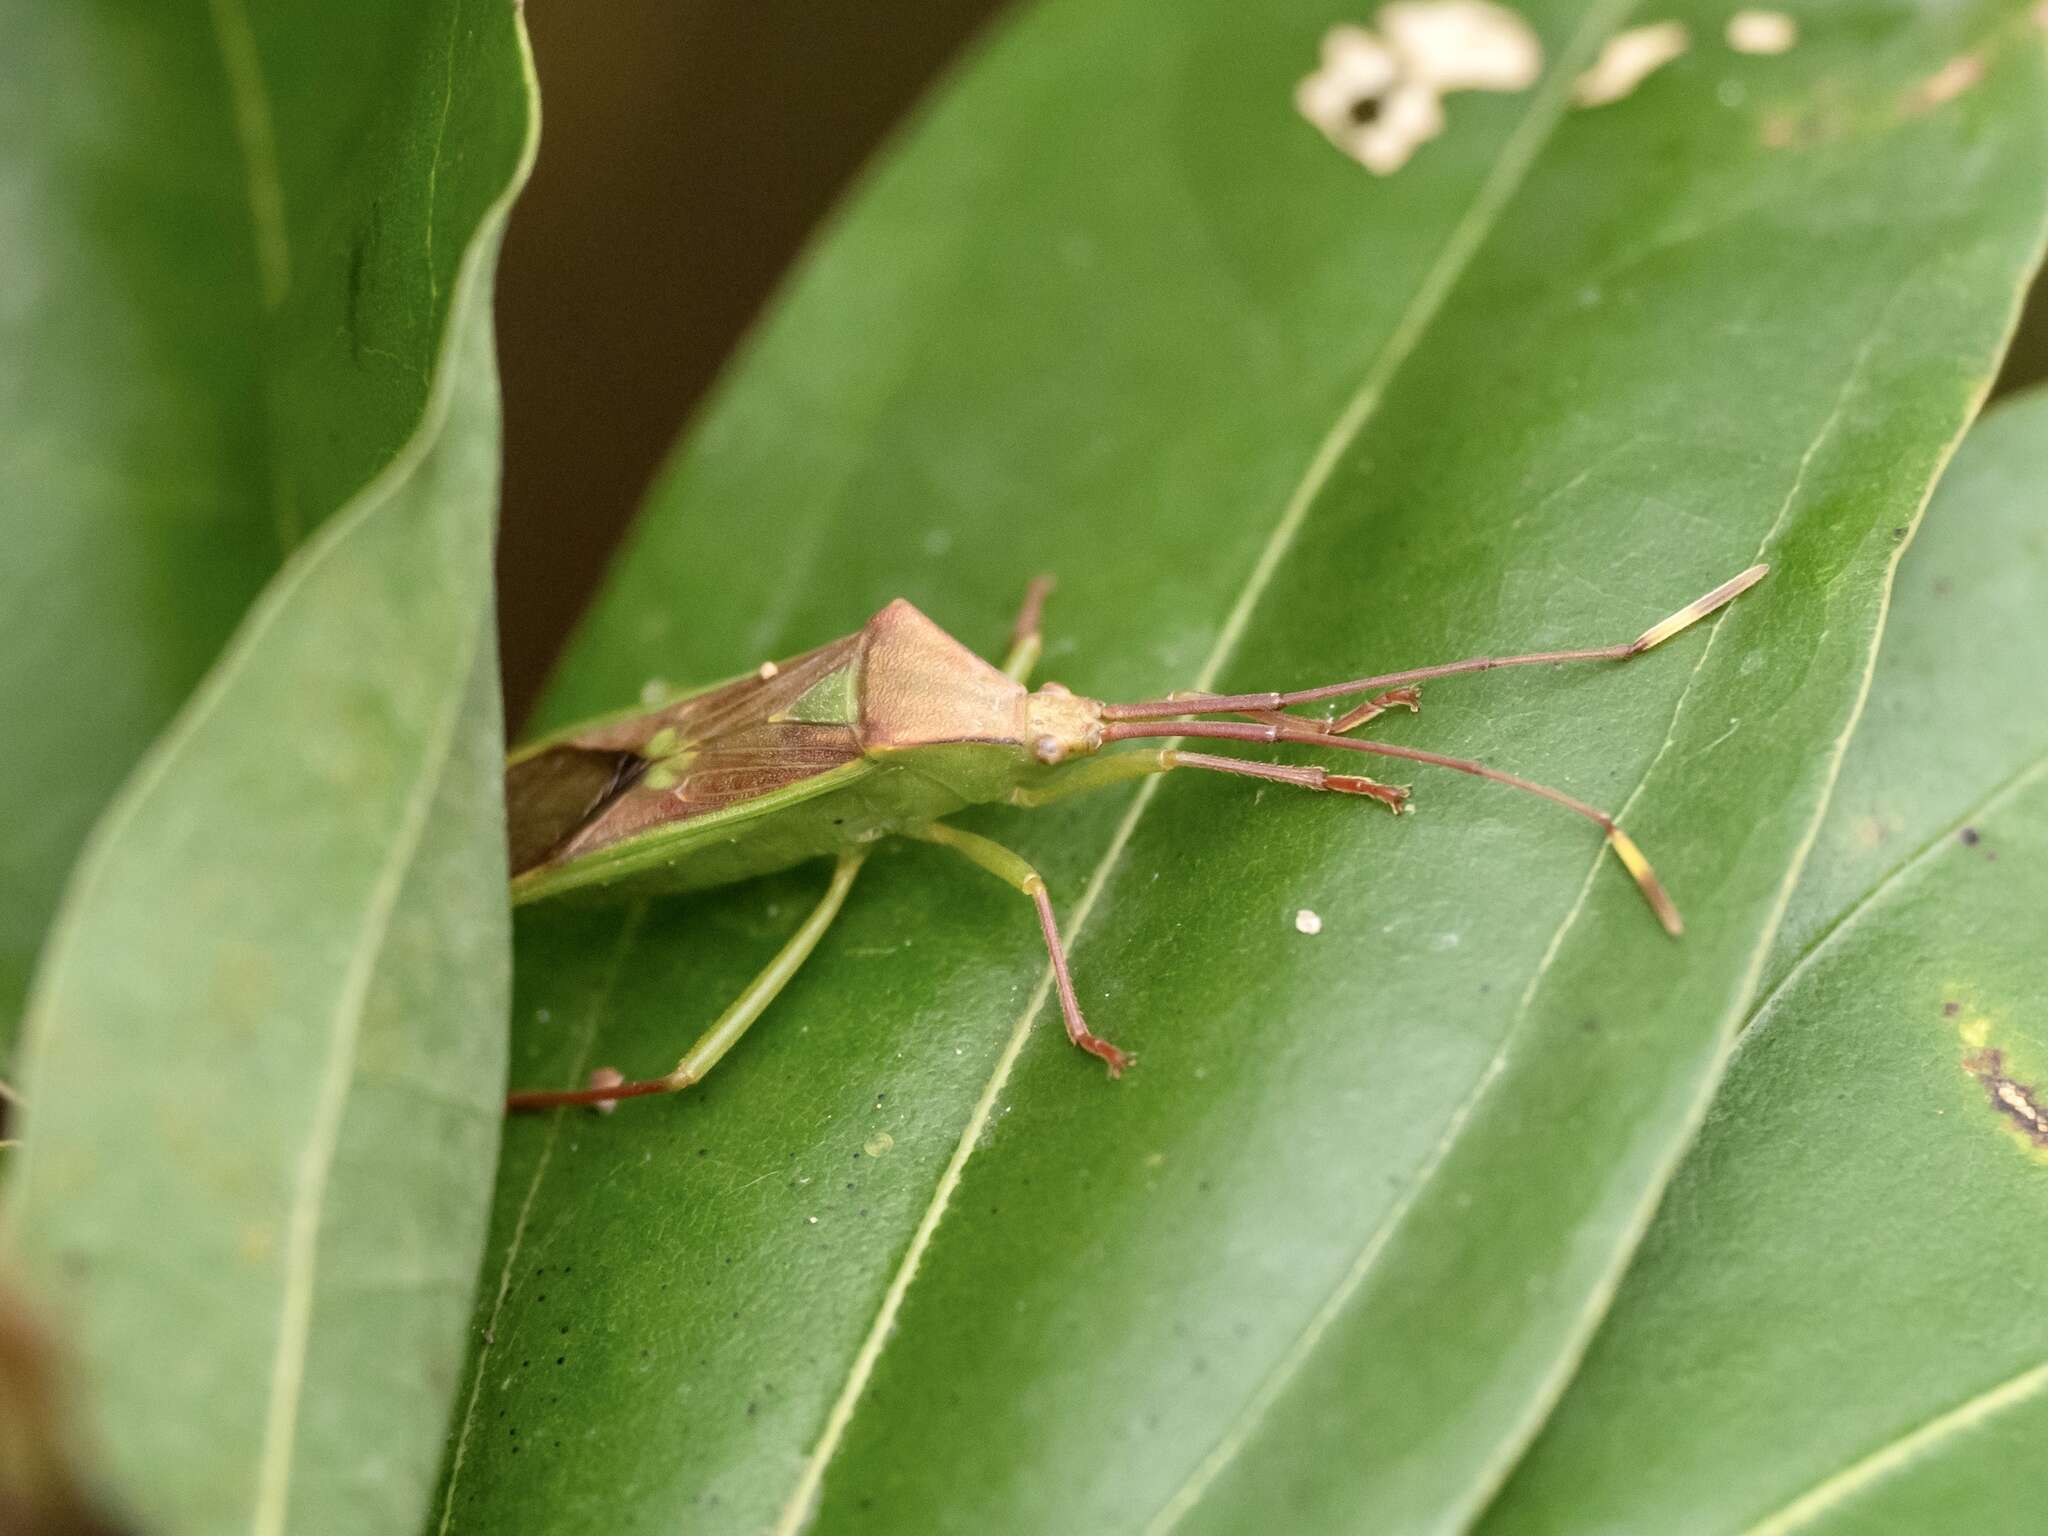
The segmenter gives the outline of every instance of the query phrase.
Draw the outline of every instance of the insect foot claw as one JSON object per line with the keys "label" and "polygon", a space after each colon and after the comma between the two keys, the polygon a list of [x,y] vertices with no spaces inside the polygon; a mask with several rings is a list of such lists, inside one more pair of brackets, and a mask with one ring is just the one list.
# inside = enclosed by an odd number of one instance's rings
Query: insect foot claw
{"label": "insect foot claw", "polygon": [[1337,774],[1328,774],[1324,780],[1324,788],[1337,792],[1360,795],[1375,799],[1386,806],[1395,815],[1402,814],[1411,792],[1408,787],[1381,784],[1365,776]]}
{"label": "insect foot claw", "polygon": [[1080,1048],[1102,1060],[1106,1065],[1109,1077],[1113,1079],[1119,1078],[1123,1071],[1135,1063],[1136,1058],[1107,1041],[1091,1034],[1077,1038],[1075,1042]]}

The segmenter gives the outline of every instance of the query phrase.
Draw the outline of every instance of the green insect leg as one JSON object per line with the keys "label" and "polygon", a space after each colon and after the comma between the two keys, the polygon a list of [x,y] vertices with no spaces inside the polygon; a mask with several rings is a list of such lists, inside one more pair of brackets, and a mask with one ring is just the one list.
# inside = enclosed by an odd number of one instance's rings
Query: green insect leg
{"label": "green insect leg", "polygon": [[603,1069],[593,1075],[593,1086],[579,1090],[515,1092],[507,1097],[507,1111],[533,1110],[578,1105],[604,1105],[623,1098],[680,1091],[699,1082],[761,1015],[802,966],[838,914],[868,852],[865,847],[841,853],[825,895],[769,963],[686,1052],[674,1070],[660,1078],[632,1081],[597,1081],[617,1076]]}

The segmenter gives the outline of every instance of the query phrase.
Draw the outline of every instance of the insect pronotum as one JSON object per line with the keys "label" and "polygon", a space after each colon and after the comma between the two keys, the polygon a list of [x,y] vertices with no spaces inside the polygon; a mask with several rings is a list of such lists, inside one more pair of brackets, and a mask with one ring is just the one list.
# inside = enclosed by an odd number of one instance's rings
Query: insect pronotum
{"label": "insect pronotum", "polygon": [[[1471,761],[1352,735],[1389,708],[1417,709],[1422,681],[1514,665],[1626,660],[1647,651],[1728,603],[1768,573],[1759,563],[1621,645],[1455,661],[1291,691],[1175,694],[1131,703],[1102,703],[1050,682],[1032,692],[1025,683],[1042,650],[1040,618],[1051,580],[1031,583],[1000,671],[971,652],[904,600],[893,601],[856,632],[782,663],[643,709],[575,726],[512,753],[506,768],[514,901],[525,903],[580,890],[689,890],[731,883],[828,856],[836,862],[824,896],[771,961],[665,1075],[633,1081],[602,1068],[586,1088],[512,1093],[510,1110],[593,1104],[680,1090],[701,1081],[791,979],[831,924],[873,845],[891,835],[948,847],[1014,887],[1035,905],[1069,1039],[1119,1075],[1132,1058],[1089,1030],[1077,999],[1045,882],[1019,854],[943,819],[971,805],[1001,801],[1024,807],[1174,769],[1195,769],[1368,798],[1400,813],[1410,790],[1315,765],[1224,756],[1167,745],[1105,754],[1118,741],[1198,739],[1340,750],[1449,768],[1543,797],[1597,825],[1669,934],[1681,933],[1679,914],[1638,847],[1608,814],[1563,792]],[[1321,717],[1292,711],[1328,703]],[[1339,714],[1333,701],[1359,700]]]}

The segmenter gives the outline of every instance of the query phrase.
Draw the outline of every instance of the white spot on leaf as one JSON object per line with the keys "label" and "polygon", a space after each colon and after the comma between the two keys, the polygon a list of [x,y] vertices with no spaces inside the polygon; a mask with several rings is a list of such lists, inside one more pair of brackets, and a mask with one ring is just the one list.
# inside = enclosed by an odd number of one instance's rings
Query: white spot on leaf
{"label": "white spot on leaf", "polygon": [[1397,0],[1378,11],[1377,22],[1412,78],[1428,83],[1441,93],[1465,90],[1512,92],[1530,88],[1540,72],[1543,51],[1533,31],[1517,13],[1484,0]]}
{"label": "white spot on leaf", "polygon": [[1784,12],[1765,10],[1742,10],[1732,16],[1726,25],[1725,36],[1729,48],[1745,54],[1774,55],[1789,51],[1798,41],[1798,28],[1795,19]]}
{"label": "white spot on leaf", "polygon": [[1322,921],[1318,913],[1310,909],[1304,908],[1297,911],[1293,922],[1297,931],[1305,935],[1318,935],[1322,930]]}
{"label": "white spot on leaf", "polygon": [[1573,97],[1578,105],[1588,107],[1606,105],[1627,97],[1651,74],[1684,53],[1690,47],[1690,35],[1684,24],[1673,21],[1640,26],[1620,33],[1609,39],[1597,60],[1577,81]]}
{"label": "white spot on leaf", "polygon": [[1354,25],[1333,26],[1322,39],[1320,69],[1302,80],[1295,91],[1296,108],[1338,148],[1376,174],[1388,176],[1405,164],[1419,146],[1442,133],[1445,123],[1442,95],[1457,90],[1516,91],[1530,86],[1541,69],[1541,45],[1519,15],[1487,0],[1395,0],[1377,13],[1378,32]]}

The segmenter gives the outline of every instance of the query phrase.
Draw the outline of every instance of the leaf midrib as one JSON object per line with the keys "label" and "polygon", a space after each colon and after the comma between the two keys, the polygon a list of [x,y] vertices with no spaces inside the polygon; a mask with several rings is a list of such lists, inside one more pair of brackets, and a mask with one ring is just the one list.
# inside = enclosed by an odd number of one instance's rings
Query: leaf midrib
{"label": "leaf midrib", "polygon": [[313,1112],[300,1153],[286,1225],[287,1239],[278,1338],[251,1524],[258,1536],[281,1536],[287,1518],[298,1414],[311,1335],[319,1232],[345,1114],[364,1014],[406,879],[414,867],[440,784],[451,760],[481,646],[482,621],[474,621],[463,665],[453,673],[390,851],[377,876],[330,1021],[328,1051]]}
{"label": "leaf midrib", "polygon": [[[1564,117],[1571,84],[1596,43],[1628,17],[1638,0],[1594,0],[1463,216],[1459,219],[1364,378],[1320,442],[1257,560],[1195,682],[1195,691],[1212,691],[1243,637],[1253,612],[1338,464],[1376,412],[1386,388],[1418,344]],[[1049,1000],[1054,977],[1049,964],[1013,1029],[981,1092],[827,1417],[826,1424],[773,1529],[776,1536],[794,1536],[810,1519],[828,1470],[930,1244],[1035,1021]],[[1075,906],[1063,937],[1073,950],[1162,780],[1152,776],[1139,787]]]}

